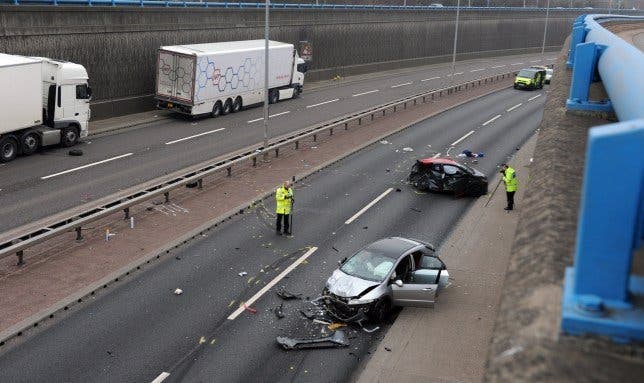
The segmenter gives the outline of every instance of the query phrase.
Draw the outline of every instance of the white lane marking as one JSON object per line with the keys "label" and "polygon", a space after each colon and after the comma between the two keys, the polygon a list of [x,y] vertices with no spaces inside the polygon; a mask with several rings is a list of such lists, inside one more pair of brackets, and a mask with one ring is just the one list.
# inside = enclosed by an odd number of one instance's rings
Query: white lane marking
{"label": "white lane marking", "polygon": [[378,202],[393,190],[393,188],[388,188],[388,189],[364,207],[350,218],[345,221],[345,224],[350,224],[366,211]]}
{"label": "white lane marking", "polygon": [[308,251],[289,266],[254,295],[251,298],[244,302],[242,306],[241,306],[230,315],[228,316],[227,320],[233,320],[237,318],[245,309],[244,305],[249,306],[258,300],[264,294],[274,286],[288,274],[318,249],[317,247],[311,247]]}
{"label": "white lane marking", "polygon": [[[454,73],[454,76],[458,75],[462,75],[464,73],[462,72],[456,72],[458,73]],[[452,76],[451,74],[447,74],[449,75],[445,75],[448,77]]]}
{"label": "white lane marking", "polygon": [[520,103],[506,110],[506,112],[510,112],[519,107],[524,104],[522,103]]}
{"label": "white lane marking", "polygon": [[456,146],[456,145],[464,140],[475,132],[473,129],[472,131],[471,131],[460,138],[451,144],[451,146]]}
{"label": "white lane marking", "polygon": [[133,153],[129,153],[110,158],[100,161],[92,163],[75,168],[67,170],[57,173],[41,177],[42,180],[48,179],[54,177],[65,174],[73,172],[79,170],[91,167],[98,165],[116,160],[127,157],[133,155]]}
{"label": "white lane marking", "polygon": [[[271,118],[287,114],[291,113],[289,112],[291,111],[286,111],[284,112],[278,113],[271,115],[269,115],[269,118]],[[248,124],[256,122],[261,121],[265,118],[261,117],[259,118],[247,121]]]}
{"label": "white lane marking", "polygon": [[501,68],[507,66],[505,65],[499,65],[495,66],[492,66],[491,69]]}
{"label": "white lane marking", "polygon": [[440,77],[433,77],[429,78],[420,80],[421,82],[432,81],[430,80],[440,79]]}
{"label": "white lane marking", "polygon": [[441,157],[439,156],[443,153],[440,152],[438,153],[433,156],[432,157],[432,158],[436,158]]}
{"label": "white lane marking", "polygon": [[408,83],[404,83],[396,85],[391,86],[391,88],[396,88],[408,85],[410,85],[413,83],[411,82],[406,82]]}
{"label": "white lane marking", "polygon": [[513,63],[509,65],[524,65],[524,63],[522,62],[518,63]]}
{"label": "white lane marking", "polygon": [[482,126],[485,126],[492,122],[501,117],[501,114],[499,114],[495,116],[489,120],[483,123]]}
{"label": "white lane marking", "polygon": [[538,59],[536,60],[532,60],[529,62],[534,63],[539,62],[542,60]]}
{"label": "white lane marking", "polygon": [[339,101],[339,99],[334,99],[332,100],[331,100],[323,102],[316,104],[306,106],[306,108],[310,108],[315,107],[322,105]]}
{"label": "white lane marking", "polygon": [[552,61],[556,60],[556,58],[555,58],[549,58],[545,60]]}
{"label": "white lane marking", "polygon": [[375,90],[373,90],[352,95],[352,97],[356,97],[369,94],[377,92],[379,92],[379,90],[377,89]]}
{"label": "white lane marking", "polygon": [[539,94],[537,95],[532,97],[527,100],[530,101],[531,101],[541,96],[541,94]]}
{"label": "white lane marking", "polygon": [[167,372],[162,372],[161,374],[154,379],[151,383],[160,383],[164,381],[170,374]]}
{"label": "white lane marking", "polygon": [[213,130],[194,135],[171,141],[165,143],[165,145],[169,145],[187,140],[206,135],[218,132],[226,129],[224,128],[219,128],[214,130]]}
{"label": "white lane marking", "polygon": [[478,69],[470,70],[470,72],[476,72],[485,70],[485,68],[480,68]]}

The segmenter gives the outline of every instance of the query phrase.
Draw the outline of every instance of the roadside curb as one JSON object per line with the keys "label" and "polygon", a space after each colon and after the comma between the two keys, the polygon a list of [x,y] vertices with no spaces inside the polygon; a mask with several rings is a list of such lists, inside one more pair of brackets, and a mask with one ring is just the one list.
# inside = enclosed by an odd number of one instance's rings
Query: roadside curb
{"label": "roadside curb", "polygon": [[[259,195],[248,202],[243,203],[221,215],[205,223],[172,241],[149,252],[141,258],[135,260],[75,293],[70,295],[51,306],[19,322],[0,332],[0,347],[14,338],[22,336],[24,332],[30,329],[37,328],[48,319],[52,319],[61,312],[67,311],[75,305],[95,296],[102,290],[141,269],[143,265],[151,263],[155,259],[160,259],[162,255],[167,254],[226,221],[243,212],[246,208],[264,200],[274,194],[273,189]],[[376,143],[385,138],[398,133],[423,121],[441,114],[467,103],[510,87],[510,84],[502,85],[476,96],[449,106],[444,109],[430,113],[369,140],[341,155],[294,176],[297,183],[322,170]]]}

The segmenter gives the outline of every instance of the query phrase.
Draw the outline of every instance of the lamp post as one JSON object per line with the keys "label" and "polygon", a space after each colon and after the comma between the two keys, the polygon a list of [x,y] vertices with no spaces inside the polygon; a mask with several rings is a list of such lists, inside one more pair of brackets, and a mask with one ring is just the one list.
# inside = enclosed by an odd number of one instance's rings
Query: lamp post
{"label": "lamp post", "polygon": [[546,17],[545,21],[543,39],[541,52],[542,58],[543,56],[545,51],[545,47],[547,34],[547,30],[549,14],[549,8],[550,0],[547,1],[546,12]]}
{"label": "lamp post", "polygon": [[455,28],[455,32],[453,46],[452,64],[451,69],[450,85],[453,84],[454,78],[455,69],[456,51],[457,47],[458,29],[459,24],[460,6],[460,0],[458,0],[457,3],[456,15]]}
{"label": "lamp post", "polygon": [[264,119],[263,123],[264,127],[264,136],[263,147],[264,151],[263,156],[264,161],[268,161],[268,131],[269,109],[269,0],[265,0],[265,29],[264,33],[265,45],[265,53],[264,58],[265,62],[264,69],[265,70],[264,77],[264,104],[263,109]]}

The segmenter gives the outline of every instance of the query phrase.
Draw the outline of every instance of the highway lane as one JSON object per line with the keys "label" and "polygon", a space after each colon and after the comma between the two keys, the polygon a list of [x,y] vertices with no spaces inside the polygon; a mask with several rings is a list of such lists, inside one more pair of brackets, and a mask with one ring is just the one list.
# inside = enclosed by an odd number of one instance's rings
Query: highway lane
{"label": "highway lane", "polygon": [[[154,267],[123,282],[91,301],[79,305],[65,316],[25,336],[22,342],[3,349],[0,355],[0,381],[25,382],[43,381],[92,382],[136,381],[148,383],[165,372],[169,373],[165,381],[346,381],[361,358],[374,348],[381,333],[351,332],[350,349],[285,352],[276,347],[275,336],[309,336],[319,334],[324,327],[304,320],[296,310],[307,305],[305,301],[285,302],[286,319],[277,320],[271,310],[282,302],[271,289],[251,306],[259,313],[244,312],[233,320],[227,319],[242,301],[246,301],[313,246],[319,248],[277,284],[310,298],[316,297],[339,259],[352,253],[364,244],[385,236],[402,235],[424,239],[439,245],[471,203],[471,199],[457,199],[448,195],[418,193],[403,181],[416,158],[447,152],[463,135],[474,132],[454,145],[453,152],[466,148],[487,153],[476,167],[489,174],[535,131],[541,119],[544,97],[527,101],[537,93],[509,89],[482,98],[436,116],[388,138],[389,144],[376,143],[317,173],[297,184],[294,237],[290,238],[274,236],[271,200],[225,223],[202,239],[192,242],[159,262]],[[349,219],[389,188],[395,189],[347,225]],[[185,291],[180,297],[171,293],[178,287]],[[483,126],[486,121],[499,114],[500,118]],[[452,270],[451,276],[458,279],[458,270]],[[518,102],[523,105],[508,112]],[[244,270],[248,275],[238,276]]]}
{"label": "highway lane", "polygon": [[[260,120],[262,108],[255,108],[216,119],[203,119],[191,121],[179,117],[112,134],[93,137],[80,147],[86,152],[83,157],[69,157],[64,149],[46,150],[34,156],[22,158],[0,167],[0,215],[7,218],[0,222],[1,232],[154,178],[261,141],[263,137],[263,127]],[[446,65],[438,65],[429,70],[408,70],[398,75],[378,76],[306,92],[298,99],[285,101],[271,107],[271,136],[276,136],[391,100],[425,90],[440,88],[448,84],[451,69]],[[459,82],[530,65],[532,61],[542,59],[536,55],[525,55],[467,61],[458,64],[454,82]]]}

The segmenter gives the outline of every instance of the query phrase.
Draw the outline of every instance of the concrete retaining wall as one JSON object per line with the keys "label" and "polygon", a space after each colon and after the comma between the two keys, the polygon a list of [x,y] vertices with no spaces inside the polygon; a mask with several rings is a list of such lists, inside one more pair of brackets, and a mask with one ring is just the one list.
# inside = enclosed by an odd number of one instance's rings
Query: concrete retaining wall
{"label": "concrete retaining wall", "polygon": [[[0,52],[58,58],[82,64],[88,69],[94,91],[93,117],[100,118],[149,109],[154,90],[156,50],[160,45],[167,45],[263,38],[263,10],[217,9],[76,7],[0,6]],[[452,48],[454,11],[433,11],[276,10],[272,10],[271,39],[295,43],[301,40],[311,41],[315,57],[307,80],[326,79],[336,74],[345,75],[449,60]],[[542,11],[479,11],[462,11],[462,23],[459,35],[459,58],[467,58],[535,51],[541,47],[544,20]],[[577,12],[572,11],[551,12],[547,46],[560,47]]]}

